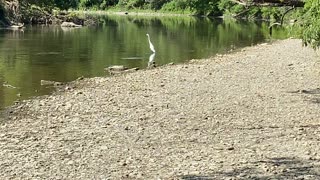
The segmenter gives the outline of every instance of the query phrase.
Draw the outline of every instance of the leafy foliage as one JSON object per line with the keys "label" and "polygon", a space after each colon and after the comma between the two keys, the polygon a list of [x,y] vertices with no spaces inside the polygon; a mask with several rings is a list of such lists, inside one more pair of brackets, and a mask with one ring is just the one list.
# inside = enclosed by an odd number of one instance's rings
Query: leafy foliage
{"label": "leafy foliage", "polygon": [[218,7],[219,0],[190,0],[189,3],[190,8],[195,10],[196,14],[200,15],[204,15],[208,14],[212,15],[219,14],[220,11]]}
{"label": "leafy foliage", "polygon": [[176,1],[172,1],[165,4],[163,6],[161,9],[164,11],[177,12],[185,12],[183,11],[188,10],[190,9],[189,4],[189,0],[174,0]]}
{"label": "leafy foliage", "polygon": [[304,17],[305,21],[303,25],[304,32],[303,33],[303,40],[305,44],[306,45],[310,45],[314,48],[318,48],[320,45],[320,0],[308,0],[306,3],[305,8],[305,12]]}
{"label": "leafy foliage", "polygon": [[277,18],[277,11],[266,8],[262,11],[261,8],[253,7],[249,9],[230,0],[20,0],[20,2],[28,4],[33,4],[42,7],[52,8],[54,7],[62,9],[77,9],[75,8],[84,9],[106,9],[110,7],[119,7],[122,9],[124,8],[128,10],[133,9],[147,9],[168,11],[175,12],[183,12],[187,10],[187,12],[191,12],[197,15],[201,15],[218,16],[225,14],[236,15],[241,14],[240,18],[241,17],[254,17],[261,16],[262,13],[264,13],[264,17],[271,18]]}

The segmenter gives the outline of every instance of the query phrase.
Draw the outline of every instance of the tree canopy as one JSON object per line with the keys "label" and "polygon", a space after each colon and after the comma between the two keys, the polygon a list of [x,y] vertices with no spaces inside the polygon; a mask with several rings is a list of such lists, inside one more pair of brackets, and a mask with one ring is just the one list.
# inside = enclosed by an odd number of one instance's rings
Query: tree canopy
{"label": "tree canopy", "polygon": [[304,22],[303,23],[303,38],[304,42],[306,45],[309,44],[314,48],[318,48],[320,45],[320,0],[308,0],[305,5],[305,11],[303,15]]}
{"label": "tree canopy", "polygon": [[315,48],[320,47],[320,0],[9,0],[0,0],[0,15],[2,18],[4,13],[3,6],[5,2],[20,1],[18,3],[28,5],[25,7],[32,7],[29,5],[35,5],[43,8],[50,9],[57,8],[62,10],[75,9],[81,9],[106,10],[111,8],[124,10],[137,9],[143,10],[144,9],[149,9],[158,11],[183,13],[214,16],[226,15],[238,18],[251,18],[268,19],[272,21],[280,21],[281,17],[291,7],[300,8],[298,16],[298,23],[297,29],[302,29],[300,33],[305,43]]}

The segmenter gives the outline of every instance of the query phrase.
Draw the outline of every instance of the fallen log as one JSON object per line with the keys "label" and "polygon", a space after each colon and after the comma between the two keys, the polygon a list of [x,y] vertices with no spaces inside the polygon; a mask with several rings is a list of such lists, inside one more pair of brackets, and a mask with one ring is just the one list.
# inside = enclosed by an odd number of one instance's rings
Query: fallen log
{"label": "fallen log", "polygon": [[61,25],[61,27],[82,27],[82,25],[79,25],[72,22],[63,22]]}

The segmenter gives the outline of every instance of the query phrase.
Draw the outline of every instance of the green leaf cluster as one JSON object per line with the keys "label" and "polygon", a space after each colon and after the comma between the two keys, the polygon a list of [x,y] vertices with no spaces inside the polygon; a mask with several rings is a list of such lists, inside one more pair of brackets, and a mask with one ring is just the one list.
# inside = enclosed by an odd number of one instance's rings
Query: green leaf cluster
{"label": "green leaf cluster", "polygon": [[304,30],[302,35],[305,45],[310,45],[314,48],[318,48],[320,45],[320,0],[309,0],[306,2],[305,9],[303,26],[303,30]]}
{"label": "green leaf cluster", "polygon": [[191,13],[197,15],[216,16],[220,16],[224,14],[235,15],[240,15],[240,18],[246,18],[261,17],[269,19],[270,18],[277,18],[279,12],[273,9],[269,10],[268,8],[246,7],[242,5],[237,4],[230,0],[22,0],[20,1],[29,4],[34,4],[41,7],[65,9],[79,9],[104,10],[110,8],[119,8],[123,10],[137,9],[141,9],[160,10],[166,12],[184,13],[185,12]]}

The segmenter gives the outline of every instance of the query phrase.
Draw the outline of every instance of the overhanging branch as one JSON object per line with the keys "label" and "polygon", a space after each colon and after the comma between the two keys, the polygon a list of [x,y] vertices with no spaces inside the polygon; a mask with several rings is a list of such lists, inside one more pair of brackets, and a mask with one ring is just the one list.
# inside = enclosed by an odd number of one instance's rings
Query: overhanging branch
{"label": "overhanging branch", "polygon": [[230,0],[233,2],[241,5],[248,6],[266,6],[277,7],[286,6],[303,7],[304,5],[304,1],[300,0]]}

